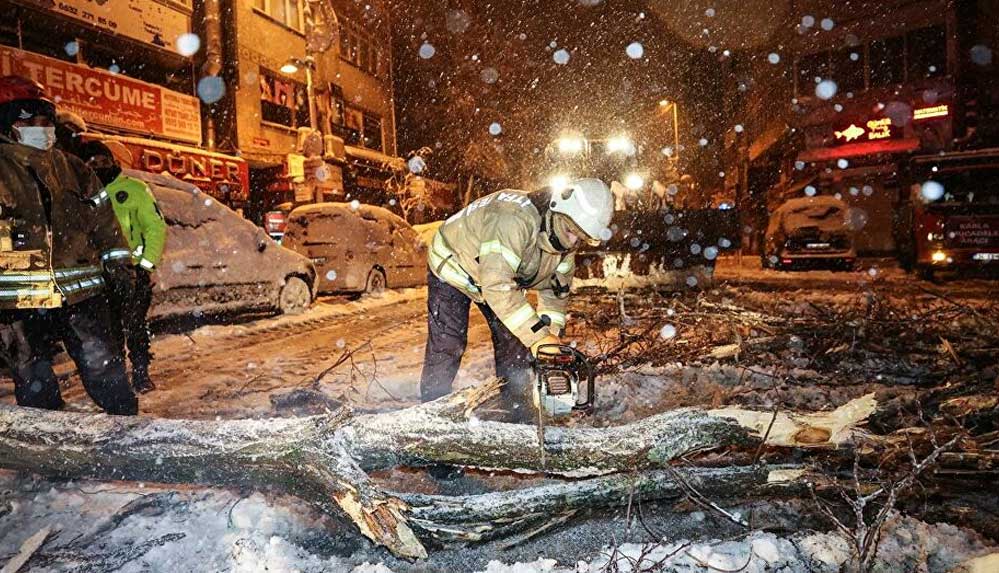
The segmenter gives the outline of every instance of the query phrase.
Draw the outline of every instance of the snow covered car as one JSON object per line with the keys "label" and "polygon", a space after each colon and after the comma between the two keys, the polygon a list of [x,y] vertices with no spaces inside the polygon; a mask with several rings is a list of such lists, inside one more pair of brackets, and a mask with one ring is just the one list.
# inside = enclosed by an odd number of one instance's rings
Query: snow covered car
{"label": "snow covered car", "polygon": [[170,176],[125,169],[127,175],[143,180],[149,185],[168,224],[167,243],[163,258],[153,274],[153,302],[149,317],[158,318],[195,314],[246,311],[277,311],[287,314],[301,313],[311,305],[315,296],[316,271],[309,260],[278,245],[263,230],[192,185]]}
{"label": "snow covered car", "polygon": [[381,207],[354,203],[320,203],[297,208],[290,213],[282,242],[283,246],[309,258],[315,265],[319,276],[318,287],[320,292],[379,292],[385,289],[418,286],[426,283],[427,248],[415,230],[401,217]]}
{"label": "snow covered car", "polygon": [[764,267],[780,269],[795,267],[801,268],[830,267],[845,270],[852,269],[856,259],[854,233],[849,214],[849,208],[843,201],[830,196],[790,198],[772,214],[768,225],[762,262]]}

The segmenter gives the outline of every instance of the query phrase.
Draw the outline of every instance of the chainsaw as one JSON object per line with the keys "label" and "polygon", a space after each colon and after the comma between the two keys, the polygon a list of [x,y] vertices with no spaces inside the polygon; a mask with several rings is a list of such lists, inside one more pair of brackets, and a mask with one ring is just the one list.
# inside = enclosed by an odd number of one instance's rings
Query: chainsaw
{"label": "chainsaw", "polygon": [[533,364],[534,374],[533,399],[537,414],[538,436],[542,468],[545,463],[544,430],[545,417],[557,420],[566,418],[574,412],[588,413],[592,411],[595,397],[594,388],[594,371],[587,357],[581,352],[570,346],[558,344],[547,344],[539,347]]}

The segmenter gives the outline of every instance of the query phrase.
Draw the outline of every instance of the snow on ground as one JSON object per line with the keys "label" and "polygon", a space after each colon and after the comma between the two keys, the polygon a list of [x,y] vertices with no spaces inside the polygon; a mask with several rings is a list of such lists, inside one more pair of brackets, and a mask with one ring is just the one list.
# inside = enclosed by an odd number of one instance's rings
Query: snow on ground
{"label": "snow on ground", "polygon": [[[358,536],[350,525],[312,511],[291,498],[211,488],[180,488],[132,483],[52,482],[9,472],[0,472],[0,563],[16,553],[25,540],[46,526],[54,531],[31,561],[29,571],[46,572],[83,571],[119,571],[123,573],[204,571],[242,573],[266,571],[292,572],[409,573],[439,571],[498,573],[594,573],[607,570],[610,561],[622,572],[646,571],[656,562],[667,572],[705,571],[705,567],[751,573],[770,571],[836,573],[850,557],[849,545],[839,534],[804,530],[782,534],[761,531],[741,532],[701,512],[673,514],[648,507],[647,527],[670,533],[670,538],[653,544],[638,523],[629,529],[621,516],[584,520],[542,539],[528,541],[507,552],[494,543],[478,549],[436,548],[427,563],[400,562]],[[986,545],[972,532],[945,524],[931,525],[909,518],[897,517],[890,521],[882,543],[876,573],[945,572],[960,562],[988,553]],[[736,509],[761,515],[762,526],[788,529],[783,520],[798,510],[787,503]]]}

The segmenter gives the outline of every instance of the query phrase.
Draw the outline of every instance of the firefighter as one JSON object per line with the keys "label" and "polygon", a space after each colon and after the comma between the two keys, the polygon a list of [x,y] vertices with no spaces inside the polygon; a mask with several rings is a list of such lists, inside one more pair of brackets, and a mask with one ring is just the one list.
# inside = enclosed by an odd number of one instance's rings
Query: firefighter
{"label": "firefighter", "polygon": [[15,395],[18,405],[50,409],[62,408],[63,400],[52,367],[52,339],[61,341],[76,364],[85,389],[92,399],[109,414],[132,415],[138,411],[138,401],[129,384],[123,357],[112,336],[112,318],[104,292],[103,270],[115,276],[128,271],[130,253],[114,220],[112,209],[95,175],[80,160],[52,148],[55,140],[55,107],[39,84],[19,76],[0,77],[0,321],[5,324],[3,344],[15,383]]}
{"label": "firefighter", "polygon": [[152,297],[151,274],[161,259],[166,240],[167,225],[148,186],[140,180],[125,175],[110,149],[101,141],[88,141],[78,147],[79,157],[93,170],[104,185],[118,222],[132,252],[133,272],[125,277],[129,280],[124,284],[111,284],[109,290],[112,308],[120,319],[119,337],[127,343],[128,357],[132,365],[132,385],[137,392],[144,393],[156,388],[148,374],[151,358],[149,333],[146,318]]}
{"label": "firefighter", "polygon": [[[466,346],[470,303],[476,303],[491,329],[497,376],[504,378],[503,396],[510,421],[529,420],[530,360],[544,344],[558,344],[566,323],[565,311],[575,265],[574,252],[582,242],[596,246],[607,235],[615,201],[608,187],[598,179],[580,179],[560,190],[545,188],[529,193],[507,189],[476,200],[447,220],[434,235],[428,255],[428,337],[420,386],[422,401],[430,401],[449,393]],[[525,290],[537,291],[537,310],[527,300]]]}

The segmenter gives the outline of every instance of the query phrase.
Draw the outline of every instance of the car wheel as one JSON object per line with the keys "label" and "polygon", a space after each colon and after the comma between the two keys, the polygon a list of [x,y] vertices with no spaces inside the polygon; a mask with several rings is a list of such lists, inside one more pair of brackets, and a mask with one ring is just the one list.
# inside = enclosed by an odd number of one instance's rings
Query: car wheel
{"label": "car wheel", "polygon": [[387,284],[386,278],[384,272],[374,267],[369,273],[366,282],[365,293],[370,294],[379,294],[385,291]]}
{"label": "car wheel", "polygon": [[310,307],[312,300],[311,293],[309,288],[305,281],[298,277],[287,277],[280,292],[278,306],[281,313],[291,315],[300,314]]}

